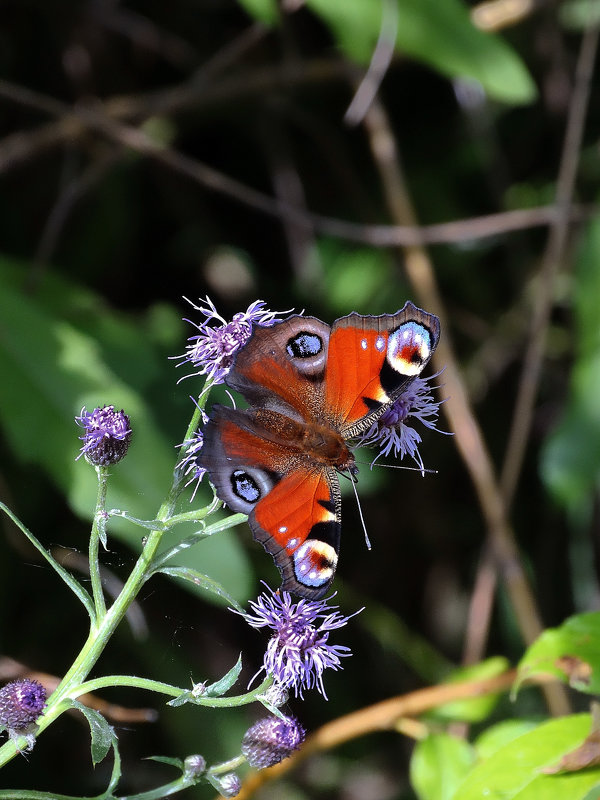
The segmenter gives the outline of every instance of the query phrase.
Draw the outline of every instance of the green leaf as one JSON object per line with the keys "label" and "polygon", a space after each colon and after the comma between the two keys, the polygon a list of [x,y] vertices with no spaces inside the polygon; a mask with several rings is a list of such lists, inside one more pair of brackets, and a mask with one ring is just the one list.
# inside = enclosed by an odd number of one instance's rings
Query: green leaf
{"label": "green leaf", "polygon": [[419,800],[450,800],[458,786],[471,769],[475,759],[475,753],[471,745],[463,739],[457,738],[445,733],[431,735],[416,744],[410,764],[410,780]]}
{"label": "green leaf", "polygon": [[559,627],[545,630],[540,636],[527,650],[519,664],[516,688],[529,677],[541,674],[550,674],[584,692],[592,694],[600,694],[600,612],[591,612],[570,617]]}
{"label": "green leaf", "polygon": [[90,727],[91,737],[91,751],[92,761],[95,766],[102,761],[107,755],[111,747],[117,748],[117,738],[112,728],[101,714],[76,700],[71,700],[72,706],[81,712],[86,718]]}
{"label": "green leaf", "polygon": [[541,722],[523,719],[509,719],[496,724],[487,729],[475,740],[474,745],[480,760],[485,760],[491,757],[495,752],[509,743],[518,737],[536,728]]}
{"label": "green leaf", "polygon": [[156,572],[188,581],[205,592],[210,593],[224,601],[238,610],[242,611],[242,608],[233,596],[228,593],[221,584],[204,574],[190,567],[182,566],[164,566],[159,568]]}
{"label": "green leaf", "polygon": [[[474,698],[449,702],[431,712],[427,717],[448,720],[470,722],[479,722],[486,718],[492,712],[498,701],[501,693],[497,693]],[[477,664],[455,670],[450,677],[445,678],[444,683],[451,683],[481,680],[499,675],[505,672],[510,666],[508,660],[502,657],[494,657]]]}
{"label": "green leaf", "polygon": [[220,680],[206,687],[206,696],[221,696],[227,692],[238,680],[242,667],[242,658],[240,654],[236,663]]}
{"label": "green leaf", "polygon": [[600,770],[595,768],[568,774],[543,774],[540,770],[556,765],[564,754],[577,747],[586,737],[590,730],[591,718],[589,714],[579,714],[552,720],[518,737],[496,751],[490,758],[474,767],[454,794],[451,800],[480,800],[484,798],[501,798],[507,800],[582,800],[590,789],[600,781]]}
{"label": "green leaf", "polygon": [[[508,103],[530,103],[536,98],[536,89],[532,79],[520,58],[500,37],[481,31],[470,20],[467,6],[459,0],[398,0],[398,19],[396,49],[402,54],[407,54],[426,63],[450,78],[468,78],[479,82],[491,98]],[[368,63],[380,33],[383,4],[367,0],[307,0],[307,6],[330,27],[340,46],[350,58],[364,64]]]}
{"label": "green leaf", "polygon": [[275,24],[279,18],[278,6],[275,0],[237,0],[246,11],[250,15],[259,21],[269,25]]}
{"label": "green leaf", "polygon": [[182,759],[163,756],[150,756],[145,758],[145,760],[151,760],[157,762],[162,763],[173,766],[183,772],[184,766]]}

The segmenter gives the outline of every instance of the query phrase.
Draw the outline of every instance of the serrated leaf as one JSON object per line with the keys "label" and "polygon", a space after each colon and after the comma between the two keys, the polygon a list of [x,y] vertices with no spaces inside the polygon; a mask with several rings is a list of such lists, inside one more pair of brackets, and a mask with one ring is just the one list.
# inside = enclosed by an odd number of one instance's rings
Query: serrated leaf
{"label": "serrated leaf", "polygon": [[162,763],[173,766],[179,769],[183,772],[184,766],[182,759],[170,757],[162,756],[150,756],[145,758],[145,760],[151,760],[157,762]]}
{"label": "serrated leaf", "polygon": [[163,566],[156,570],[157,573],[162,573],[171,577],[175,577],[192,583],[197,587],[220,598],[238,610],[242,611],[242,608],[232,595],[227,592],[222,585],[208,576],[191,567],[181,566]]}
{"label": "serrated leaf", "polygon": [[111,747],[117,747],[117,739],[114,730],[100,713],[73,699],[72,705],[86,717],[90,728],[91,736],[91,755],[94,766],[101,762],[107,755]]}
{"label": "serrated leaf", "polygon": [[579,714],[552,720],[517,738],[495,752],[490,758],[474,767],[454,794],[451,800],[480,800],[484,798],[500,798],[510,800],[582,800],[590,789],[600,781],[600,771],[596,768],[573,774],[548,775],[541,772],[543,768],[556,764],[565,753],[580,745],[590,731],[591,718],[589,714]]}
{"label": "serrated leaf", "polygon": [[[450,78],[469,78],[479,82],[491,98],[509,103],[531,103],[536,97],[536,88],[523,62],[504,40],[497,36],[479,30],[472,23],[466,6],[458,0],[398,0],[398,19],[396,49],[402,54],[408,54],[428,64]],[[350,58],[364,64],[369,61],[380,33],[383,4],[370,0],[307,0],[306,5],[331,28],[339,44]]]}
{"label": "serrated leaf", "polygon": [[475,761],[475,753],[471,745],[463,739],[443,733],[430,735],[416,744],[410,764],[410,780],[419,800],[450,800],[455,790],[471,769]]}
{"label": "serrated leaf", "polygon": [[[461,721],[474,723],[482,721],[492,712],[498,701],[501,693],[496,693],[473,698],[449,702],[437,708],[426,716],[430,718],[440,718],[446,720]],[[482,662],[455,670],[450,676],[445,678],[444,683],[481,680],[494,677],[505,672],[510,666],[508,660],[502,657],[493,657]]]}
{"label": "serrated leaf", "polygon": [[517,689],[526,678],[540,674],[551,674],[581,691],[592,694],[600,694],[600,612],[591,612],[584,614],[576,615],[568,619],[559,627],[545,630],[540,636],[526,651],[518,666]]}
{"label": "serrated leaf", "polygon": [[206,696],[221,696],[227,692],[238,680],[242,667],[242,658],[241,653],[236,663],[221,679],[206,687]]}

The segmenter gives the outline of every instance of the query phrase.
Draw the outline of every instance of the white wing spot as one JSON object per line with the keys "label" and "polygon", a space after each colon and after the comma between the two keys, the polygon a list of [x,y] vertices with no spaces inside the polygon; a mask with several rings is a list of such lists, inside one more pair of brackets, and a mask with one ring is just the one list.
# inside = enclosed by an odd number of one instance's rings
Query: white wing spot
{"label": "white wing spot", "polygon": [[377,350],[381,352],[385,349],[386,343],[384,337],[380,336],[379,336],[376,341],[375,346]]}
{"label": "white wing spot", "polygon": [[363,350],[366,350],[368,346],[367,340],[363,338],[361,341],[360,345]]}

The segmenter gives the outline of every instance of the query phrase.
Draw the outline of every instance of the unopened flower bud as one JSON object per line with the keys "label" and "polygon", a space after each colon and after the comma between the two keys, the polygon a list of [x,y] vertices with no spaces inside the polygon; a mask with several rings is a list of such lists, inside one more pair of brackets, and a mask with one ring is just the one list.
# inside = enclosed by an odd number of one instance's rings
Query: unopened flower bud
{"label": "unopened flower bud", "polygon": [[287,758],[303,744],[307,732],[295,717],[291,717],[284,719],[274,716],[258,720],[245,734],[242,741],[241,749],[249,764],[257,769],[261,769],[272,766]]}
{"label": "unopened flower bud", "polygon": [[102,408],[97,408],[92,412],[87,412],[85,406],[76,420],[77,424],[84,428],[84,435],[80,437],[83,442],[80,455],[85,455],[86,460],[94,466],[108,466],[119,462],[125,455],[129,446],[132,432],[129,423],[129,416],[122,411],[115,411],[114,406],[110,405]]}
{"label": "unopened flower bud", "polygon": [[26,679],[19,679],[6,684],[0,691],[0,724],[10,732],[19,733],[27,730],[30,725],[35,722],[45,709],[47,693],[43,685],[36,680]]}
{"label": "unopened flower bud", "polygon": [[233,798],[241,791],[241,781],[239,777],[234,771],[226,774],[219,779],[219,790],[224,798]]}
{"label": "unopened flower bud", "polygon": [[187,756],[184,762],[184,772],[187,777],[196,777],[202,775],[206,770],[206,762],[203,756],[197,754]]}

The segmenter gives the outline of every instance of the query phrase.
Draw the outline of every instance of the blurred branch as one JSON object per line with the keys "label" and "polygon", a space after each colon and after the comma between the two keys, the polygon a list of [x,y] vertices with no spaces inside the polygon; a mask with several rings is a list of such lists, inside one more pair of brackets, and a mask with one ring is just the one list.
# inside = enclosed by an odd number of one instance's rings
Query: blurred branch
{"label": "blurred branch", "polygon": [[599,30],[597,26],[585,30],[583,37],[576,70],[574,87],[570,103],[555,196],[556,218],[550,229],[539,275],[539,286],[535,293],[530,332],[505,457],[501,480],[501,486],[506,508],[510,508],[522,467],[525,450],[529,437],[545,348],[556,274],[564,260],[571,218],[570,214],[594,66],[597,51]]}
{"label": "blurred branch", "polygon": [[[389,225],[363,225],[308,212],[256,190],[195,159],[189,157],[154,140],[140,128],[124,124],[109,116],[105,105],[72,106],[0,79],[0,96],[60,118],[61,130],[69,132],[71,139],[78,139],[86,129],[91,129],[119,145],[129,148],[162,164],[209,189],[266,214],[324,234],[367,245],[382,247],[402,246],[413,247],[420,243],[427,244],[464,242],[550,224],[555,221],[560,209],[554,205],[492,214],[474,218],[425,226],[407,224]],[[20,138],[25,134],[15,134],[0,142],[0,174],[15,165],[27,152]],[[53,138],[48,125],[38,130],[36,139],[45,148],[59,142]],[[578,220],[590,217],[596,209],[592,207],[575,207],[570,210],[569,220]]]}
{"label": "blurred branch", "polygon": [[[158,715],[157,710],[149,708],[129,708],[108,702],[91,693],[87,693],[78,697],[79,701],[85,705],[98,711],[112,721],[123,723],[145,723],[157,721]],[[46,673],[32,670],[25,665],[8,657],[0,656],[0,681],[4,681],[27,678],[39,681],[46,689],[49,695],[55,690],[61,681],[59,677]]]}
{"label": "blurred branch", "polygon": [[[274,767],[251,773],[245,780],[240,793],[236,795],[237,800],[246,800],[254,795],[261,786],[281,777],[315,754],[325,752],[364,735],[385,730],[396,730],[404,718],[413,718],[447,703],[507,691],[512,685],[516,677],[515,669],[498,676],[481,680],[442,684],[385,700],[339,718],[323,726],[308,737],[300,750]],[[540,676],[534,682],[547,685],[556,679]]]}
{"label": "blurred branch", "polygon": [[[432,263],[423,245],[408,246],[403,253],[405,269],[421,305],[440,316],[443,334],[433,357],[435,370],[444,369],[444,385],[451,402],[443,404],[451,429],[456,433],[455,442],[469,473],[476,491],[496,563],[505,583],[524,641],[529,644],[542,632],[543,627],[537,607],[522,565],[512,529],[506,516],[501,492],[484,438],[473,412],[451,343],[445,308],[439,292]],[[375,101],[364,120],[370,140],[373,157],[378,169],[391,217],[398,223],[416,225],[416,218],[407,190],[394,137],[386,114],[381,104]],[[546,689],[548,705],[554,714],[567,713],[568,707],[562,687],[553,686]]]}
{"label": "blurred branch", "polygon": [[541,5],[540,0],[485,0],[472,8],[470,13],[473,24],[483,30],[490,31],[497,31],[509,26],[516,25],[532,13]]}
{"label": "blurred branch", "polygon": [[397,35],[399,10],[397,0],[383,0],[381,7],[381,22],[379,36],[371,57],[370,63],[367,71],[361,80],[350,104],[344,116],[344,122],[352,126],[357,125],[361,122],[374,99],[393,58]]}

